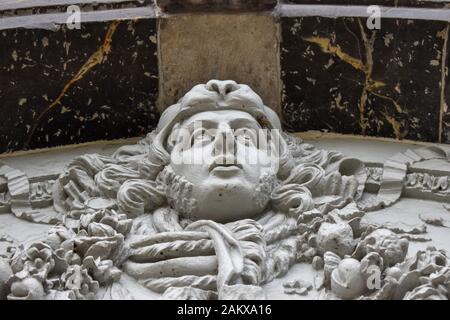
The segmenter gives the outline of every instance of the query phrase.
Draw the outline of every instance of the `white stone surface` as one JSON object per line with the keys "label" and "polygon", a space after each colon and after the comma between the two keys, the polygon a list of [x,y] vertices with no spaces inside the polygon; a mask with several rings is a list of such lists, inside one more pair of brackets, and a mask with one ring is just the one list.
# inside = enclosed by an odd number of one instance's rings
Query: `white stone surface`
{"label": "white stone surface", "polygon": [[[13,214],[0,214],[0,255],[9,256],[13,272],[8,299],[89,299],[226,298],[313,299],[357,298],[362,294],[371,299],[424,299],[428,294],[447,299],[449,293],[431,282],[430,273],[439,274],[438,281],[450,281],[447,269],[434,260],[438,256],[447,266],[450,262],[435,249],[420,252],[432,244],[438,249],[449,249],[450,229],[433,225],[422,217],[430,213],[445,226],[450,220],[450,212],[443,206],[448,199],[448,177],[450,173],[448,148],[416,148],[408,143],[354,139],[315,139],[310,141],[314,146],[280,132],[282,156],[248,166],[244,153],[256,158],[267,151],[250,136],[231,135],[232,129],[280,129],[279,119],[248,86],[215,80],[195,87],[176,105],[171,106],[162,116],[157,130],[137,143],[118,148],[117,143],[103,143],[4,157],[0,171]],[[393,289],[370,292],[360,284],[367,280],[372,265],[399,277],[383,277],[383,284]],[[373,175],[368,183],[379,184],[379,195],[362,193],[367,179],[364,164],[355,158],[360,158],[370,165],[385,166],[381,176]],[[401,197],[409,170],[422,171],[414,196],[426,199],[441,199],[441,202]],[[49,270],[60,270],[54,275],[63,287],[48,290],[46,283]],[[34,221],[61,221],[57,227],[23,221],[15,216]],[[21,246],[11,258],[5,249],[10,242]],[[177,160],[196,155],[203,161],[196,163]],[[185,146],[179,134],[189,131],[189,143]],[[225,148],[229,142],[224,137],[237,140],[235,148]],[[53,207],[45,208],[45,196],[53,199]],[[197,136],[194,124],[199,120],[202,134]],[[223,164],[217,160],[228,157],[234,161]],[[425,284],[418,283],[417,273],[422,273]],[[319,268],[323,256],[325,270],[314,270]],[[418,251],[421,256],[420,263],[414,260]],[[206,129],[211,127],[217,130],[211,135]],[[444,176],[441,180],[433,179],[436,174]],[[50,181],[45,176],[59,174]],[[404,254],[409,242],[409,251],[404,261]],[[47,271],[33,273],[36,268]],[[422,285],[430,290],[421,291]]]}

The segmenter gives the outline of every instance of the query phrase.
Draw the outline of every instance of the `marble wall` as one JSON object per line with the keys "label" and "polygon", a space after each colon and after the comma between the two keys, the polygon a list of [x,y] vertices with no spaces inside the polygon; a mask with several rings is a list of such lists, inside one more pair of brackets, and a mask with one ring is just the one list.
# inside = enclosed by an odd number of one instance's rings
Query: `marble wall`
{"label": "marble wall", "polygon": [[86,22],[81,24],[81,29],[70,30],[64,23],[55,30],[49,30],[39,26],[34,28],[13,28],[0,30],[0,104],[2,115],[0,119],[0,152],[49,147],[97,140],[122,138],[143,135],[155,127],[159,116],[156,110],[156,101],[158,90],[158,77],[156,20],[152,18],[129,18],[124,19]]}
{"label": "marble wall", "polygon": [[[79,143],[97,140],[142,136],[154,128],[161,112],[195,84],[214,78],[231,78],[251,85],[282,118],[285,128],[292,131],[317,130],[422,141],[450,143],[450,122],[448,74],[448,45],[450,16],[449,1],[431,0],[282,0],[274,10],[275,0],[265,0],[252,7],[248,1],[211,0],[197,1],[157,0],[164,12],[155,7],[154,0],[28,0],[18,1],[0,0],[0,153]],[[367,14],[363,5],[370,4],[388,6],[383,12],[380,30],[369,30],[366,25]],[[65,23],[64,11],[69,4],[78,4],[84,13],[80,30],[70,30]]]}
{"label": "marble wall", "polygon": [[366,19],[359,17],[348,17],[328,18],[316,17],[282,17],[281,75],[284,86],[282,107],[285,125],[293,131],[316,130],[327,130],[333,132],[377,136],[433,142],[439,141],[442,135],[447,142],[446,135],[440,124],[441,110],[445,101],[446,87],[441,88],[441,83],[447,84],[447,58],[448,23],[440,21],[405,19],[381,19],[381,30],[369,30],[366,25]]}

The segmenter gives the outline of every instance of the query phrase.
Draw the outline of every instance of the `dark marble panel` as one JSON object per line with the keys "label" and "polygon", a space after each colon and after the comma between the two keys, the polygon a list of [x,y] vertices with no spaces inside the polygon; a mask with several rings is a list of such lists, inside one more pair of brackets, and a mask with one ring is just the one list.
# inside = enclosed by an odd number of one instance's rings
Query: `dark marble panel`
{"label": "dark marble panel", "polygon": [[398,7],[419,7],[442,8],[450,6],[450,1],[434,0],[281,0],[280,3],[291,4],[309,4],[332,5],[376,5]]}
{"label": "dark marble panel", "polygon": [[450,143],[450,111],[449,107],[450,101],[450,88],[448,67],[450,64],[450,50],[448,41],[447,37],[447,42],[445,46],[446,62],[446,69],[442,76],[443,82],[446,85],[442,89],[442,105],[441,109],[442,115],[442,121],[440,131],[441,129],[441,141],[444,143]]}
{"label": "dark marble panel", "polygon": [[356,18],[338,18],[305,17],[301,18],[282,18],[281,68],[284,87],[282,108],[285,125],[291,130],[301,131],[310,130],[327,130],[340,133],[357,134],[426,141],[439,141],[439,123],[442,95],[440,83],[445,70],[443,64],[443,51],[448,33],[448,26],[446,22],[418,20],[383,19],[381,30],[368,30],[364,19]]}
{"label": "dark marble panel", "polygon": [[2,116],[0,120],[0,152],[4,152],[77,143],[103,139],[112,139],[143,135],[155,127],[158,117],[155,105],[158,87],[158,75],[155,19],[136,19],[86,23],[81,23],[81,30],[70,30],[63,26],[56,32],[42,29],[27,29],[23,28],[0,30],[0,105]]}

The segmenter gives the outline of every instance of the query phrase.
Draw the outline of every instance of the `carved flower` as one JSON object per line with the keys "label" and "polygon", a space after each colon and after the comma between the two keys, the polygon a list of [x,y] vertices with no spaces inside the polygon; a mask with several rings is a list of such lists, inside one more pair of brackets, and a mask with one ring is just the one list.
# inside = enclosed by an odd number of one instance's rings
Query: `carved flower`
{"label": "carved flower", "polygon": [[125,235],[128,234],[131,229],[132,224],[132,220],[127,218],[126,214],[118,214],[116,211],[108,209],[101,209],[95,211],[90,209],[80,216],[80,228],[82,229],[89,230],[90,225],[93,223],[98,223],[103,224],[102,228],[106,231],[106,227],[108,229],[107,233],[111,236],[112,235],[111,228],[118,233]]}
{"label": "carved flower", "polygon": [[406,238],[401,238],[393,232],[387,229],[382,228],[375,230],[366,236],[363,240],[359,242],[356,251],[355,256],[361,257],[371,252],[376,252],[383,258],[384,266],[389,267],[393,266],[398,263],[403,262],[408,252],[409,242]]}
{"label": "carved flower", "polygon": [[119,280],[122,272],[116,267],[113,265],[113,261],[109,260],[100,260],[99,258],[95,259],[91,256],[89,256],[84,259],[83,263],[83,267],[87,269],[94,279],[98,281],[101,285],[110,284]]}
{"label": "carved flower", "polygon": [[52,272],[53,273],[59,275],[65,272],[69,265],[75,265],[73,264],[80,265],[81,263],[81,257],[76,253],[72,250],[68,250],[64,248],[61,248],[54,251],[54,254],[55,266]]}
{"label": "carved flower", "polygon": [[27,249],[22,251],[18,251],[16,255],[12,259],[11,266],[13,271],[19,279],[24,279],[29,276],[33,276],[34,278],[38,279],[42,282],[46,280],[48,273],[52,270],[55,265],[55,261],[53,258],[53,252],[50,246],[44,243],[41,242],[30,245]]}
{"label": "carved flower", "polygon": [[422,281],[427,281],[427,283],[421,285],[406,293],[404,297],[405,300],[448,300],[450,297],[450,267],[445,267],[439,271],[431,274],[426,280],[422,278]]}
{"label": "carved flower", "polygon": [[303,280],[301,279],[297,279],[299,280],[290,281],[283,283],[284,291],[284,293],[288,294],[307,295],[308,293],[312,288],[312,284],[308,281]]}
{"label": "carved flower", "polygon": [[99,288],[99,283],[93,279],[88,273],[87,269],[81,266],[77,265],[70,266],[65,273],[61,277],[62,284],[64,289],[68,290],[72,290],[78,300],[89,300],[94,298],[96,293]]}
{"label": "carved flower", "polygon": [[88,235],[86,231],[82,230],[79,234],[75,240],[74,245],[74,251],[82,257],[86,257],[91,256],[95,259],[99,258],[103,260],[107,260],[109,259],[114,260],[123,248],[124,238],[123,234],[117,234],[113,236],[92,236]]}
{"label": "carved flower", "polygon": [[438,290],[427,284],[428,285],[424,285],[417,287],[413,290],[407,293],[403,299],[406,300],[448,300],[447,295],[440,292]]}
{"label": "carved flower", "polygon": [[76,235],[73,231],[62,225],[57,225],[49,230],[47,236],[43,242],[49,246],[54,250],[61,248],[70,249],[72,246],[72,242],[71,242]]}
{"label": "carved flower", "polygon": [[[410,268],[413,269],[417,269],[424,273],[424,272],[429,274],[440,269],[448,264],[446,253],[442,250],[437,250],[434,246],[430,246],[424,251],[418,251],[414,260]],[[428,273],[427,271],[428,268]]]}

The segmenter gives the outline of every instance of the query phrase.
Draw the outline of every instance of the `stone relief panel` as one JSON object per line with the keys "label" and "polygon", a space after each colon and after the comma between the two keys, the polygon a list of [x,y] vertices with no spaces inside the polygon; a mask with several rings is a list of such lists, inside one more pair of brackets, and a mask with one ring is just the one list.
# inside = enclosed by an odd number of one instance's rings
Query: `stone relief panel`
{"label": "stone relief panel", "polygon": [[[57,177],[46,175],[30,178],[22,171],[0,163],[1,211],[15,218],[52,225],[45,236],[25,244],[16,242],[9,236],[0,236],[0,242],[7,243],[7,250],[0,252],[0,299],[18,300],[57,299],[134,299],[131,288],[121,281],[126,273],[129,279],[165,299],[239,299],[266,299],[268,292],[264,286],[278,278],[283,279],[295,263],[308,263],[316,272],[313,283],[301,278],[284,282],[282,290],[289,295],[307,295],[311,291],[319,292],[319,299],[412,299],[449,299],[450,263],[446,251],[429,246],[424,250],[409,250],[413,242],[429,242],[429,227],[448,227],[448,220],[420,214],[421,225],[381,223],[361,220],[372,212],[401,203],[406,190],[413,189],[410,195],[418,199],[442,198],[441,206],[448,211],[448,175],[432,178],[432,171],[412,172],[412,166],[435,160],[447,166],[450,160],[450,149],[437,146],[416,148],[392,155],[381,167],[368,167],[361,161],[338,152],[320,149],[282,131],[279,118],[249,86],[231,81],[212,80],[193,88],[176,104],[168,107],[159,120],[157,128],[136,144],[119,147],[113,155],[87,154],[75,157]],[[373,287],[368,285],[374,271],[379,275],[379,285]],[[258,138],[252,133],[262,130],[272,135]],[[375,192],[367,192],[370,185]]]}
{"label": "stone relief panel", "polygon": [[0,40],[2,44],[0,51],[0,104],[3,115],[0,120],[0,152],[39,148],[107,139],[114,139],[142,135],[156,126],[158,118],[155,103],[158,90],[158,72],[156,36],[156,19],[135,19],[82,23],[80,30],[69,30],[65,24],[55,31],[38,28],[19,28],[0,30]]}
{"label": "stone relief panel", "polygon": [[367,30],[365,19],[354,17],[326,18],[320,17],[304,17],[292,18],[284,17],[281,22],[282,29],[281,61],[283,89],[283,99],[282,106],[284,122],[287,128],[294,131],[315,130],[327,130],[340,133],[379,136],[401,139],[435,142],[440,141],[440,117],[442,105],[445,101],[445,93],[440,84],[447,82],[446,60],[447,52],[448,24],[444,22],[435,21],[397,19],[381,19],[382,28],[378,30]]}

